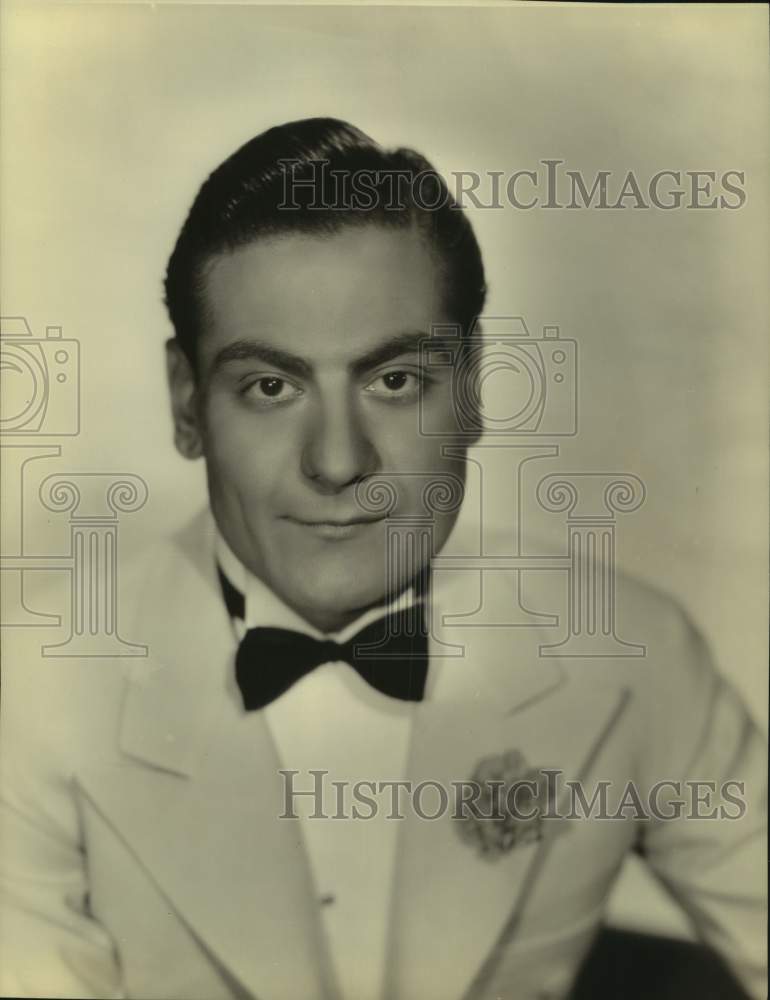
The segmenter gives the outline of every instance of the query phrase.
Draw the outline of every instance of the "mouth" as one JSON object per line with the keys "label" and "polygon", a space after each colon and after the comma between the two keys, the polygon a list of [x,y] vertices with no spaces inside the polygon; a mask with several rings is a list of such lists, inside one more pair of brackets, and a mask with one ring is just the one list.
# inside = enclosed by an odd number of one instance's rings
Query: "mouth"
{"label": "mouth", "polygon": [[352,537],[363,532],[368,527],[380,522],[384,518],[357,518],[326,520],[307,520],[291,517],[285,517],[287,521],[298,526],[319,537],[330,540],[337,540]]}

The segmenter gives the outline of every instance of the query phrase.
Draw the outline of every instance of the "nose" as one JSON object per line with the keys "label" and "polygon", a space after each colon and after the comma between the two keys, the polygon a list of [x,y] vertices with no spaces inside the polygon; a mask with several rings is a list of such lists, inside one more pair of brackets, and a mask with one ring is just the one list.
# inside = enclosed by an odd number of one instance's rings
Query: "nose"
{"label": "nose", "polygon": [[379,455],[370,435],[352,401],[339,397],[322,404],[309,416],[306,440],[302,456],[302,472],[322,493],[337,493],[379,469]]}

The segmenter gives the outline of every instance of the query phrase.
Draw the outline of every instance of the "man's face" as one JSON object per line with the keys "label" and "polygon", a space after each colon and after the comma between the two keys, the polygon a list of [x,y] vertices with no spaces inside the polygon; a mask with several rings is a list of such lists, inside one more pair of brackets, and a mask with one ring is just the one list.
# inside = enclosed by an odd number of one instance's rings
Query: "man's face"
{"label": "man's face", "polygon": [[[288,604],[321,629],[336,629],[408,582],[427,555],[392,564],[388,583],[386,529],[397,518],[415,519],[428,513],[423,497],[426,485],[449,473],[464,480],[466,439],[459,435],[452,399],[451,368],[421,368],[418,343],[430,333],[432,324],[452,322],[443,309],[440,273],[416,232],[365,226],[322,237],[291,235],[262,240],[213,259],[205,273],[206,326],[197,348],[197,378],[176,347],[171,348],[171,382],[178,442],[187,435],[186,455],[204,454],[212,509],[222,534],[238,558]],[[371,476],[384,479],[395,489],[397,500],[388,517],[359,503],[355,487]],[[433,516],[435,550],[443,544],[457,516],[454,512]],[[420,435],[420,406],[432,426],[447,432],[441,437]],[[441,445],[460,447],[460,455],[442,458]]]}

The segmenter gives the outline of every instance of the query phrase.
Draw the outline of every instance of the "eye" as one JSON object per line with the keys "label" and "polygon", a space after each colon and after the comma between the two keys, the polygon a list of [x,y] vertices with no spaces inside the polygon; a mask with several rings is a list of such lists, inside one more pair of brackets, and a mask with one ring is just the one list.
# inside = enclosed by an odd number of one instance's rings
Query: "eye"
{"label": "eye", "polygon": [[246,385],[243,392],[249,399],[263,405],[270,405],[285,402],[302,394],[300,389],[288,380],[276,375],[264,375]]}
{"label": "eye", "polygon": [[366,391],[383,398],[402,399],[408,399],[415,398],[419,393],[423,385],[423,380],[418,374],[403,370],[392,370],[379,376],[366,387]]}
{"label": "eye", "polygon": [[281,378],[267,377],[259,380],[256,385],[261,393],[268,397],[279,397],[287,385]]}

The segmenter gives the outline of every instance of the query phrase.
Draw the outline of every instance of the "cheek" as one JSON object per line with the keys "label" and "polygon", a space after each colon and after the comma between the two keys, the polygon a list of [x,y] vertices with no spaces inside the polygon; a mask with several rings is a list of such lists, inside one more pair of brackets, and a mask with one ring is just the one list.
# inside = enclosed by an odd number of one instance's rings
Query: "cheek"
{"label": "cheek", "polygon": [[456,415],[456,409],[449,386],[438,386],[415,405],[384,407],[369,412],[368,429],[372,439],[376,442],[385,464],[402,468],[419,467],[430,470],[446,464],[446,460],[441,455],[441,446],[447,444],[457,444],[459,440],[465,440],[468,435],[462,433]]}
{"label": "cheek", "polygon": [[466,443],[464,437],[451,430],[441,434],[431,433],[421,433],[412,423],[402,424],[379,433],[378,437],[384,470],[400,471],[422,477],[421,484],[425,485],[425,477],[433,474],[462,472],[464,459],[442,454],[442,449],[451,445],[453,451]]}
{"label": "cheek", "polygon": [[291,473],[291,440],[289,435],[260,427],[252,415],[236,412],[230,406],[210,406],[204,426],[203,441],[210,488],[220,495],[237,495],[243,498],[267,498],[273,493],[275,485]]}
{"label": "cheek", "polygon": [[463,459],[445,457],[441,455],[439,443],[434,440],[411,448],[408,455],[408,460],[392,467],[392,479],[386,470],[382,471],[384,481],[390,478],[398,500],[390,516],[410,522],[413,528],[418,528],[427,518],[436,539],[445,539],[457,517],[465,495],[466,468]]}

